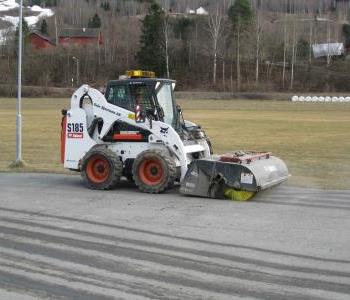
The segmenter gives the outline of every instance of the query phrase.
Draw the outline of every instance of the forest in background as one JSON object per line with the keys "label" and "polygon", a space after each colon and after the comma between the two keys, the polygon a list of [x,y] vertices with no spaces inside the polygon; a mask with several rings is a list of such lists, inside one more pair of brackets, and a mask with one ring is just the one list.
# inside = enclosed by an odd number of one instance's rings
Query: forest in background
{"label": "forest in background", "polygon": [[[52,49],[40,50],[33,49],[26,39],[24,50],[24,84],[29,85],[66,87],[72,86],[72,78],[76,78],[77,67],[73,57],[79,58],[79,83],[87,83],[97,86],[103,86],[108,80],[117,78],[127,70],[143,68],[152,69],[161,77],[170,77],[178,81],[178,88],[182,90],[210,90],[231,92],[242,91],[310,91],[319,92],[350,91],[350,63],[346,55],[339,57],[314,58],[311,45],[325,43],[342,43],[346,46],[350,46],[350,29],[349,25],[350,1],[344,0],[206,0],[171,0],[153,1],[131,0],[28,0],[27,4],[53,7],[55,16],[43,20],[36,26],[55,41],[57,32],[65,28],[99,27],[103,37],[103,44],[84,47],[56,47]],[[16,83],[16,33],[12,33],[5,44],[0,46],[0,83]],[[194,14],[189,10],[195,10],[202,6],[209,14]]]}

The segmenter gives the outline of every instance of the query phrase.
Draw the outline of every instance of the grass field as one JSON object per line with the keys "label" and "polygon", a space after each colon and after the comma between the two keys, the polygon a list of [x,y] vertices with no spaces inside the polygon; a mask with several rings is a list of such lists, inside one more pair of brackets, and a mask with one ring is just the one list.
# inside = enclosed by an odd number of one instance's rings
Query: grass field
{"label": "grass field", "polygon": [[[327,188],[350,188],[350,104],[291,103],[282,101],[222,100],[179,100],[179,104],[183,107],[185,118],[202,125],[211,139],[216,153],[223,153],[230,150],[245,149],[265,150],[271,151],[286,161],[292,175],[289,182],[294,185]],[[62,108],[68,107],[68,99],[24,99],[23,108],[23,157],[27,164],[25,171],[65,172],[59,162],[59,143],[61,112]],[[0,171],[9,171],[8,166],[15,157],[15,99],[0,99],[1,106],[0,115]]]}

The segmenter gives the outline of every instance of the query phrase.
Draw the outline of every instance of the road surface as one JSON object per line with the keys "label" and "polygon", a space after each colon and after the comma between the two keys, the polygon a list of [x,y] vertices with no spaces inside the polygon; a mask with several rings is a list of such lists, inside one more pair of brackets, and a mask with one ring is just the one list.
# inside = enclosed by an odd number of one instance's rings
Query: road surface
{"label": "road surface", "polygon": [[2,174],[0,176],[0,299],[219,299],[350,299],[350,191],[324,191],[283,186],[257,196],[254,201],[246,203],[178,196],[176,189],[161,195],[140,194],[135,188],[126,184],[114,191],[92,191],[83,187],[79,176],[39,174]]}

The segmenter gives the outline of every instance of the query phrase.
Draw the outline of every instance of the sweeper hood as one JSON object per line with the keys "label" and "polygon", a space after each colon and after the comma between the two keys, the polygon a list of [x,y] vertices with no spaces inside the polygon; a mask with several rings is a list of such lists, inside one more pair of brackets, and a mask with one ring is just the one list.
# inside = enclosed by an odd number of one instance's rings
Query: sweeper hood
{"label": "sweeper hood", "polygon": [[240,151],[232,154],[227,154],[220,156],[214,156],[208,159],[200,159],[192,162],[181,185],[180,192],[187,195],[191,195],[214,198],[229,198],[233,200],[248,200],[253,197],[256,192],[270,188],[287,180],[289,176],[288,170],[284,162],[270,153],[244,152]]}

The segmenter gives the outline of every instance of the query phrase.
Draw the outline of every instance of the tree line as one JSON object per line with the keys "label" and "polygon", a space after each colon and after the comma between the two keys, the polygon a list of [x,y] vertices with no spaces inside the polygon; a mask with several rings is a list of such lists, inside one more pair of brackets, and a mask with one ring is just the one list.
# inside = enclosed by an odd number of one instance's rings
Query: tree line
{"label": "tree line", "polygon": [[[350,65],[345,56],[314,59],[312,45],[321,43],[344,42],[345,46],[350,45],[350,29],[349,24],[350,1],[306,0],[237,0],[199,1],[165,0],[159,1],[125,0],[121,1],[95,0],[66,0],[48,1],[42,0],[40,5],[54,5],[55,17],[43,20],[37,28],[55,40],[56,32],[63,28],[88,27],[101,28],[104,44],[85,47],[57,47],[45,51],[32,49],[29,43],[25,42],[24,61],[24,80],[27,85],[68,86],[76,85],[77,71],[81,82],[103,85],[110,79],[115,79],[126,70],[142,68],[155,71],[158,76],[176,79],[180,89],[206,89],[229,92],[242,91],[285,91],[289,90],[318,91],[350,91],[348,70]],[[15,52],[15,38],[1,46],[0,68],[7,71],[0,73],[0,82],[15,82],[16,50]],[[195,9],[202,5],[208,14],[200,15],[189,13],[189,9]],[[80,58],[79,71],[72,57]]]}

